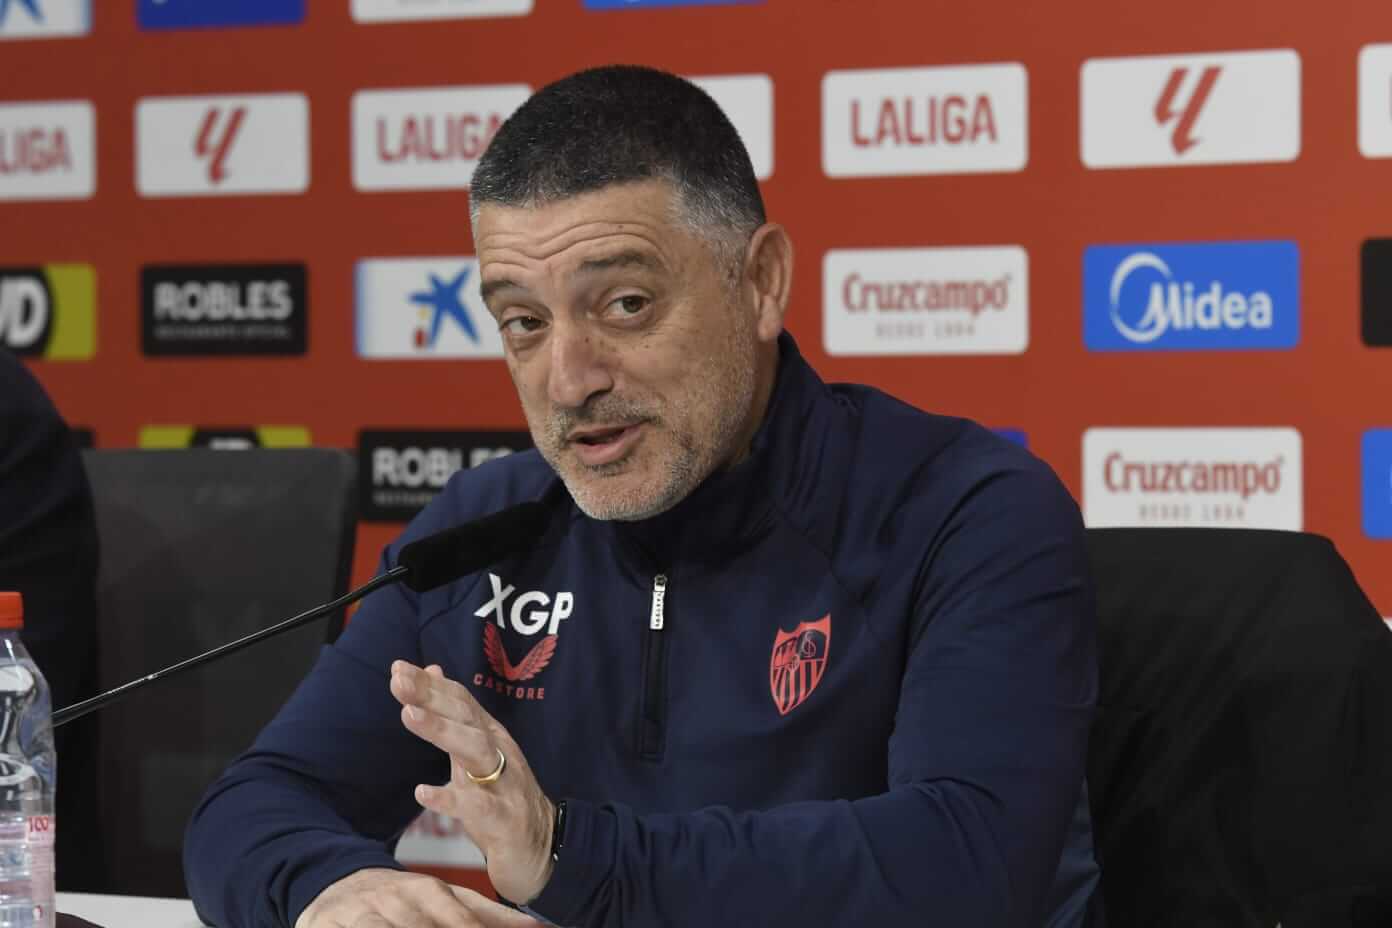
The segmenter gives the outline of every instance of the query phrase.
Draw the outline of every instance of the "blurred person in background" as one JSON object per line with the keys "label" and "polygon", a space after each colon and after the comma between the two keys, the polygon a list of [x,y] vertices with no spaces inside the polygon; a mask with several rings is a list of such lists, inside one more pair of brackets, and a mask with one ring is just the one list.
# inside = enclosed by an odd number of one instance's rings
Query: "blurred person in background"
{"label": "blurred person in background", "polygon": [[[23,641],[48,681],[55,710],[92,695],[96,683],[95,600],[98,542],[91,493],[76,439],[35,377],[12,352],[0,346],[0,590],[21,592],[24,604]],[[98,877],[95,802],[95,719],[83,719],[54,732],[58,759],[56,867],[59,889],[87,890]]]}

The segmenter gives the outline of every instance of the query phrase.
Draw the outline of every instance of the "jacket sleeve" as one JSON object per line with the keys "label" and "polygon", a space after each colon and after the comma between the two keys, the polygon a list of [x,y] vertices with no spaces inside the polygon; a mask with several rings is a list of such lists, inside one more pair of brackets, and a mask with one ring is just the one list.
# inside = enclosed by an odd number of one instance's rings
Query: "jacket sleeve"
{"label": "jacket sleeve", "polygon": [[569,800],[563,852],[549,883],[530,908],[560,925],[698,928],[724,923],[805,928],[809,925],[1035,927],[1042,923],[1044,906],[1082,786],[1087,737],[1097,694],[1093,605],[1081,524],[1075,503],[1044,467],[995,474],[967,493],[944,528],[929,545],[917,588],[918,612],[889,751],[887,792],[854,801],[817,801],[747,812],[715,807],[685,814],[638,815],[624,806]]}
{"label": "jacket sleeve", "polygon": [[327,885],[366,867],[399,867],[392,854],[395,840],[420,811],[412,796],[416,783],[444,781],[448,776],[443,754],[405,730],[399,719],[400,708],[388,689],[390,662],[397,658],[420,661],[416,596],[397,585],[369,595],[335,644],[324,649],[311,673],[253,745],[212,786],[189,823],[184,848],[186,883],[201,918],[222,928],[285,928]]}

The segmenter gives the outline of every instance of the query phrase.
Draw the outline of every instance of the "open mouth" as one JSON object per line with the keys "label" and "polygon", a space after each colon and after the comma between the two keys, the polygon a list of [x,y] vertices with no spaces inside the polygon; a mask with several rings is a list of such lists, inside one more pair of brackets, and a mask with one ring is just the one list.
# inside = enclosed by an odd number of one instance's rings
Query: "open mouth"
{"label": "open mouth", "polygon": [[618,441],[631,427],[627,425],[608,429],[593,431],[577,437],[575,441],[581,444],[593,447],[612,444]]}
{"label": "open mouth", "polygon": [[643,422],[619,426],[589,429],[570,438],[572,449],[581,462],[589,466],[599,466],[612,465],[628,456],[640,440],[643,429]]}

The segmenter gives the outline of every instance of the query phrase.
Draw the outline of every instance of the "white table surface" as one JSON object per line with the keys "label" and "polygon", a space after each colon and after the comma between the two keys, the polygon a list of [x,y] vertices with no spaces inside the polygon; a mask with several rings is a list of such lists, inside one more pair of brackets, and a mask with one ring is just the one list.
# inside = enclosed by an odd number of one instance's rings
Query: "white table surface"
{"label": "white table surface", "polygon": [[147,897],[59,892],[57,896],[57,911],[83,918],[105,928],[202,928],[203,923],[195,914],[193,905],[189,900]]}

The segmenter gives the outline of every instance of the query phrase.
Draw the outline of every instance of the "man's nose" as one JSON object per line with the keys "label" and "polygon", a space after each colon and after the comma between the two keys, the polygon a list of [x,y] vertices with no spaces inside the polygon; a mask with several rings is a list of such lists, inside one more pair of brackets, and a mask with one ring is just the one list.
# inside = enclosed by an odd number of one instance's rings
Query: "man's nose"
{"label": "man's nose", "polygon": [[549,347],[551,352],[548,392],[552,404],[567,408],[580,408],[594,395],[608,391],[613,385],[611,373],[612,358],[604,345],[582,326],[561,324],[553,329]]}

